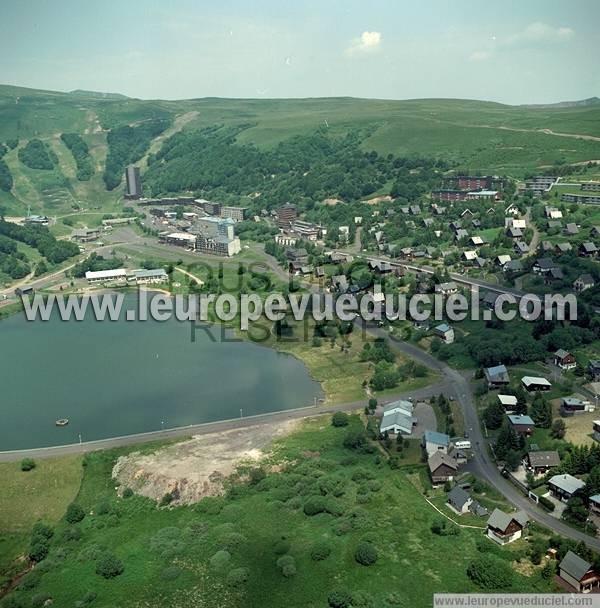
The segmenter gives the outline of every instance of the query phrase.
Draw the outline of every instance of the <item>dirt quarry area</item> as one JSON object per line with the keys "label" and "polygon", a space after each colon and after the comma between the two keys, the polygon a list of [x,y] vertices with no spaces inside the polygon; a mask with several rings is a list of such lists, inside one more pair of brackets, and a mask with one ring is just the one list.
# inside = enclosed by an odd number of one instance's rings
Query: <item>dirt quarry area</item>
{"label": "dirt quarry area", "polygon": [[133,452],[118,459],[113,469],[113,478],[119,481],[121,490],[128,487],[138,494],[152,499],[159,500],[168,493],[172,494],[174,503],[185,504],[196,502],[206,496],[217,495],[222,492],[225,479],[241,464],[256,462],[268,453],[268,446],[273,440],[292,432],[299,422],[294,420],[283,422],[271,423],[194,436],[190,439],[161,448],[152,453]]}

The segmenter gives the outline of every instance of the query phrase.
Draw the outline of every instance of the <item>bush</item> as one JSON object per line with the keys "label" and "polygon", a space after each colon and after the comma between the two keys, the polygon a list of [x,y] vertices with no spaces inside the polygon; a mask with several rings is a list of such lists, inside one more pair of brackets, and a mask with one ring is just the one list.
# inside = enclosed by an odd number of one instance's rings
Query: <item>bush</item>
{"label": "bush", "polygon": [[220,571],[224,570],[229,563],[231,559],[231,555],[228,551],[224,550],[219,550],[211,557],[209,561],[212,568],[216,570]]}
{"label": "bush", "polygon": [[181,553],[185,548],[185,544],[182,539],[181,529],[173,526],[159,529],[150,540],[149,546],[151,551],[159,555],[164,558],[171,558]]}
{"label": "bush", "polygon": [[303,509],[305,514],[309,516],[313,516],[326,511],[326,506],[325,499],[320,496],[314,496],[308,498],[304,505]]}
{"label": "bush", "polygon": [[274,553],[277,555],[284,555],[290,551],[291,547],[291,543],[286,539],[279,539],[274,545]]}
{"label": "bush", "polygon": [[32,528],[32,537],[41,537],[45,538],[50,541],[54,533],[52,529],[48,526],[38,521]]}
{"label": "bush", "polygon": [[159,502],[158,506],[160,507],[164,507],[170,505],[174,499],[174,495],[170,492],[166,492],[162,497]]}
{"label": "bush", "polygon": [[539,499],[539,504],[545,509],[550,512],[554,511],[555,507],[555,504],[545,496],[540,496]]}
{"label": "bush", "polygon": [[125,569],[121,560],[113,554],[109,553],[104,553],[98,560],[96,566],[96,573],[106,579],[110,579],[122,574]]}
{"label": "bush", "polygon": [[72,526],[64,530],[62,536],[62,540],[67,542],[80,540],[83,536],[80,528],[76,526]]}
{"label": "bush", "polygon": [[133,490],[130,488],[128,487],[123,490],[122,497],[125,499],[131,498],[134,494]]}
{"label": "bush", "polygon": [[486,554],[482,554],[478,559],[471,562],[467,569],[467,574],[474,583],[483,590],[490,591],[505,589],[510,587],[512,583],[513,575],[510,565],[504,561]]}
{"label": "bush", "polygon": [[369,566],[375,564],[378,558],[378,554],[376,548],[369,542],[360,542],[357,547],[354,555],[356,562],[360,564],[365,566]]}
{"label": "bush", "polygon": [[75,503],[72,503],[68,506],[65,518],[68,523],[72,524],[77,523],[83,520],[85,516],[85,513],[81,506]]}
{"label": "bush", "polygon": [[352,604],[352,597],[350,593],[344,589],[338,589],[331,592],[328,597],[328,604],[330,608],[350,608]]}
{"label": "bush", "polygon": [[331,547],[328,542],[322,541],[317,541],[312,547],[310,553],[311,559],[315,561],[321,561],[325,559],[330,556],[331,552]]}
{"label": "bush", "polygon": [[348,426],[349,422],[349,415],[342,411],[338,411],[333,414],[332,419],[332,425],[335,427],[343,427]]}
{"label": "bush", "polygon": [[266,478],[266,473],[262,467],[257,467],[250,470],[249,475],[249,481],[251,485],[257,485],[258,483]]}
{"label": "bush", "polygon": [[30,458],[24,458],[21,462],[20,467],[21,465],[21,470],[25,472],[33,470],[36,466],[36,464],[34,460]]}
{"label": "bush", "polygon": [[46,538],[42,537],[34,537],[31,542],[29,550],[29,557],[32,561],[39,562],[46,558],[49,552],[50,547],[49,542]]}
{"label": "bush", "polygon": [[230,586],[236,587],[246,583],[249,577],[249,571],[245,568],[237,568],[230,571],[227,577],[227,581]]}
{"label": "bush", "polygon": [[162,571],[161,576],[163,579],[168,581],[177,579],[180,575],[182,571],[176,566],[169,566]]}
{"label": "bush", "polygon": [[297,571],[294,557],[290,555],[282,555],[277,561],[277,566],[281,571],[284,577],[289,578],[295,575]]}
{"label": "bush", "polygon": [[31,600],[31,606],[34,608],[42,608],[50,599],[51,601],[51,596],[47,593],[40,593],[33,596]]}

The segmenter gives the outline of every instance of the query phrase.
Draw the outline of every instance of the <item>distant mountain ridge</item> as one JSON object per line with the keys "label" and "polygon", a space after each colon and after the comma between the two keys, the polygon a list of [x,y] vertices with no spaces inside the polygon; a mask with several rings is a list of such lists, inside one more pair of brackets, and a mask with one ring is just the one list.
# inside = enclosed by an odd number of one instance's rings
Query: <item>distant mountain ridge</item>
{"label": "distant mountain ridge", "polygon": [[559,108],[582,107],[594,106],[600,104],[600,98],[596,96],[582,100],[572,101],[565,101],[547,104],[522,104],[521,107],[532,108]]}
{"label": "distant mountain ridge", "polygon": [[83,97],[87,97],[107,99],[116,100],[122,100],[129,99],[129,97],[123,94],[117,93],[112,93],[100,92],[78,89],[71,91],[67,93],[72,96]]}

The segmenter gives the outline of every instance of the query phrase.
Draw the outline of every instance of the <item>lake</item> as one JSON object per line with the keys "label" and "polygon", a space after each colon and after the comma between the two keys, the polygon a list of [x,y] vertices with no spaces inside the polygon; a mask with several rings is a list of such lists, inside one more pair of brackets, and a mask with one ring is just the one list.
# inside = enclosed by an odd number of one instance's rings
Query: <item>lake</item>
{"label": "lake", "polygon": [[[126,322],[122,311],[121,320],[97,322],[90,313],[83,321],[62,322],[56,313],[48,322],[28,322],[22,312],[0,322],[0,451],[65,444],[86,441],[239,417],[244,416],[308,406],[323,395],[319,384],[311,378],[305,365],[296,358],[250,342],[241,341],[212,341],[204,331],[195,331],[196,341],[192,343],[190,323],[174,320],[163,322]],[[70,421],[67,427],[56,427],[55,420],[67,417]],[[126,298],[126,308],[136,307],[135,295]],[[212,327],[213,334],[220,336],[220,327]]]}

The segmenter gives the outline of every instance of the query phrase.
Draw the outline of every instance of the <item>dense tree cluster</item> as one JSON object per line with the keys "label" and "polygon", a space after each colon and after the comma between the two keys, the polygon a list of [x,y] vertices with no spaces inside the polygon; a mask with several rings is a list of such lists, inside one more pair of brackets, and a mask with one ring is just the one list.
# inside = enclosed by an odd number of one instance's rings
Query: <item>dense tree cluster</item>
{"label": "dense tree cluster", "polygon": [[4,156],[8,150],[7,145],[0,143],[0,190],[7,191],[7,192],[11,190],[13,185],[13,181],[12,176],[7,164],[3,159],[3,155]]}
{"label": "dense tree cluster", "polygon": [[124,170],[126,166],[139,160],[146,152],[152,140],[165,130],[170,124],[170,120],[165,118],[145,121],[134,126],[126,125],[117,127],[110,130],[107,136],[107,143],[109,147],[103,179],[108,190],[114,190],[121,182]]}
{"label": "dense tree cluster", "polygon": [[94,173],[94,169],[92,159],[89,153],[89,149],[87,144],[79,134],[75,133],[62,133],[61,139],[71,152],[76,163],[77,169],[76,175],[78,180],[83,181],[88,181]]}
{"label": "dense tree cluster", "polygon": [[18,279],[27,276],[31,270],[24,253],[18,251],[16,242],[0,234],[0,271],[14,279]]}
{"label": "dense tree cluster", "polygon": [[89,257],[75,265],[72,271],[72,275],[77,278],[84,277],[87,271],[95,271],[110,270],[122,267],[123,263],[123,260],[119,258],[110,258],[106,259],[96,253],[92,253]]}
{"label": "dense tree cluster", "polygon": [[18,151],[18,158],[23,164],[32,169],[51,170],[57,165],[58,160],[54,152],[42,141],[38,139],[31,139],[25,146]]}
{"label": "dense tree cluster", "polygon": [[50,232],[47,227],[38,225],[30,225],[22,226],[0,219],[0,234],[14,240],[22,242],[36,249],[50,262],[55,264],[60,263],[78,254],[79,250],[78,246],[74,243],[62,240],[57,240]]}
{"label": "dense tree cluster", "polygon": [[180,132],[167,139],[158,153],[150,159],[150,167],[144,178],[154,194],[194,190],[208,196],[219,196],[227,194],[255,196],[257,206],[269,209],[291,200],[299,204],[302,211],[310,211],[316,202],[335,196],[347,202],[357,201],[374,193],[391,181],[395,182],[396,195],[411,199],[427,191],[430,186],[441,181],[435,170],[437,161],[425,159],[410,159],[379,156],[376,152],[365,152],[360,148],[361,141],[358,133],[352,132],[341,138],[330,137],[324,128],[311,135],[293,137],[280,143],[271,150],[260,150],[254,146],[237,144],[235,138],[240,132],[252,125],[242,125],[236,128],[212,127],[197,131]]}

